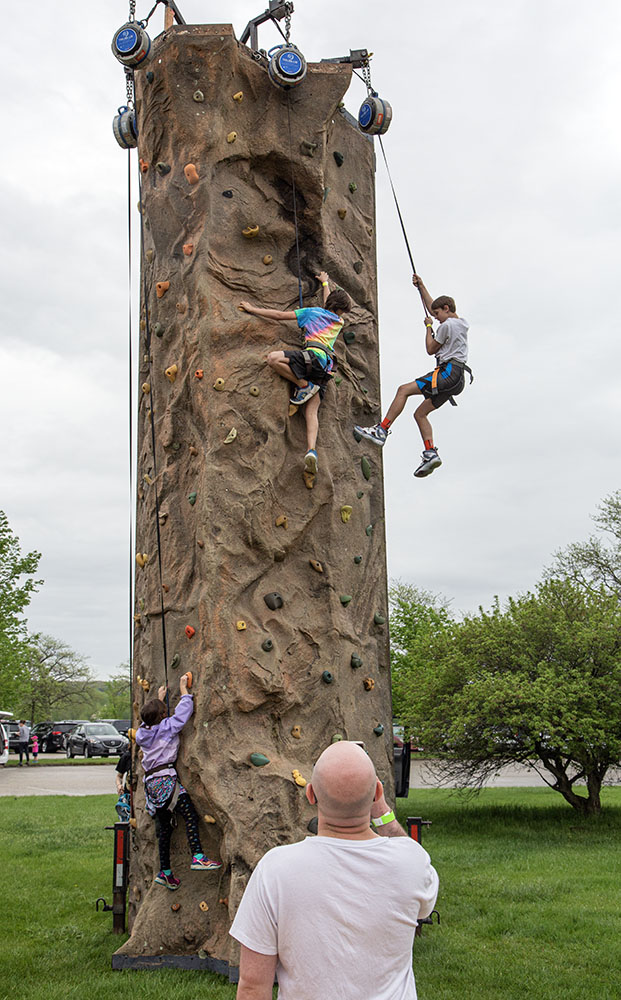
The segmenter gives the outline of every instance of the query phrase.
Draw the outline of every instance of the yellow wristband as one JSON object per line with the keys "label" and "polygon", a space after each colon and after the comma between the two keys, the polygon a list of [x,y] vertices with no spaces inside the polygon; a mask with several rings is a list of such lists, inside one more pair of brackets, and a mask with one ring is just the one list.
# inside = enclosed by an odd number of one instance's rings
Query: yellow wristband
{"label": "yellow wristband", "polygon": [[433,324],[431,323],[427,323],[426,321],[425,325],[428,329],[429,328],[433,329]]}
{"label": "yellow wristband", "polygon": [[322,282],[322,286],[325,287],[329,287],[329,283],[327,281],[323,281],[325,282]]}
{"label": "yellow wristband", "polygon": [[395,816],[394,811],[391,811],[378,818],[371,818],[371,822],[374,827],[381,827],[395,820]]}

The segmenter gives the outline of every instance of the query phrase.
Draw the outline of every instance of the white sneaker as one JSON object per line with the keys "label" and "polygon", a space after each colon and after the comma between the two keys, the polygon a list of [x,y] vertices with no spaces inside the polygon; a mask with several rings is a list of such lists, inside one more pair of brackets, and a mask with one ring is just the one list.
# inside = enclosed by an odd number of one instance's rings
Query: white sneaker
{"label": "white sneaker", "polygon": [[438,454],[437,449],[433,448],[434,449],[425,449],[422,454],[422,462],[414,472],[413,475],[419,478],[425,477],[432,473],[434,469],[442,465],[442,461]]}
{"label": "white sneaker", "polygon": [[382,427],[381,424],[377,424],[370,427],[364,427],[356,425],[353,430],[363,438],[381,447],[385,444],[387,437],[390,432]]}

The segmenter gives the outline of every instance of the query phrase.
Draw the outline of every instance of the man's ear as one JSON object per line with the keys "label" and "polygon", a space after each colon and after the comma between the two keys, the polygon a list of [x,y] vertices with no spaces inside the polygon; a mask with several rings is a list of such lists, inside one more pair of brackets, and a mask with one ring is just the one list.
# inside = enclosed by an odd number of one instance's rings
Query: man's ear
{"label": "man's ear", "polygon": [[383,787],[382,783],[378,778],[377,780],[375,792],[374,796],[373,801],[376,802],[380,799],[383,794]]}
{"label": "man's ear", "polygon": [[308,802],[312,805],[316,805],[317,802],[312,783],[308,782],[306,786],[305,792]]}

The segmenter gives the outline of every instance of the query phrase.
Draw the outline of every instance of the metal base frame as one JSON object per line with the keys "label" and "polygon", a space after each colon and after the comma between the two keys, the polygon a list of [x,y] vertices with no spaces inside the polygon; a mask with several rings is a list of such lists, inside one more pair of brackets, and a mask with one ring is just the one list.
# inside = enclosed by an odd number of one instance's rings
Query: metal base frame
{"label": "metal base frame", "polygon": [[226,977],[230,983],[237,983],[239,979],[239,967],[230,966],[228,962],[208,956],[202,958],[197,955],[169,955],[135,956],[115,953],[112,957],[112,969],[116,971],[123,970],[142,970],[164,968],[173,968],[196,971],[210,971]]}

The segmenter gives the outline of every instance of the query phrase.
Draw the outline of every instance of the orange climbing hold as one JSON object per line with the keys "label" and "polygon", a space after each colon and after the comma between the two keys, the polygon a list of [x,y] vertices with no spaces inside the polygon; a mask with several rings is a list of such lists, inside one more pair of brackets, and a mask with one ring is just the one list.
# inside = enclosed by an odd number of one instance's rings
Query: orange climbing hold
{"label": "orange climbing hold", "polygon": [[197,369],[194,374],[195,378],[199,380],[203,378],[204,374],[204,370],[200,369]]}
{"label": "orange climbing hold", "polygon": [[192,243],[187,243],[183,245],[183,251],[184,255],[189,256],[193,253],[194,248],[194,244]]}
{"label": "orange climbing hold", "polygon": [[175,382],[178,372],[178,368],[177,364],[174,364],[165,370],[165,374],[168,379],[171,383]]}
{"label": "orange climbing hold", "polygon": [[191,671],[186,672],[187,686],[189,691],[192,687],[193,679],[193,675]]}
{"label": "orange climbing hold", "polygon": [[191,626],[189,625],[185,627],[185,632],[188,638],[192,638],[195,634],[195,629]]}
{"label": "orange climbing hold", "polygon": [[140,170],[143,174],[147,172],[149,167],[149,163],[141,158],[139,160]]}
{"label": "orange climbing hold", "polygon": [[199,182],[199,175],[196,166],[192,163],[188,163],[184,168],[184,174],[189,184],[193,185]]}
{"label": "orange climbing hold", "polygon": [[156,293],[158,298],[162,298],[166,293],[170,287],[170,281],[163,281],[156,283]]}

